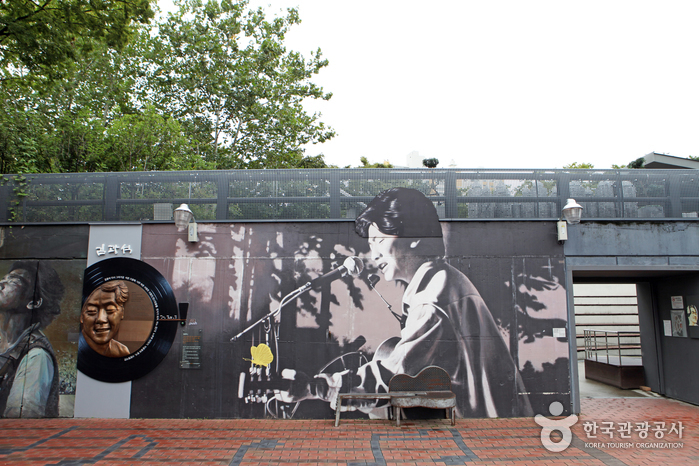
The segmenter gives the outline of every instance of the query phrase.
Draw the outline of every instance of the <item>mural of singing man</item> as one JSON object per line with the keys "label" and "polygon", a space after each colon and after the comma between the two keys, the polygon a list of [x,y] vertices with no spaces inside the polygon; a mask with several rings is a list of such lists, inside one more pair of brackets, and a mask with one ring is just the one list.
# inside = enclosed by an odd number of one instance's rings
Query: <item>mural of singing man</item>
{"label": "mural of singing man", "polygon": [[129,290],[125,282],[120,280],[115,280],[104,283],[91,293],[83,305],[80,318],[82,335],[91,349],[104,356],[111,357],[124,357],[130,354],[128,347],[113,338],[118,334],[121,322],[124,318],[124,306],[129,299]]}
{"label": "mural of singing man", "polygon": [[59,397],[59,369],[52,345],[42,332],[60,313],[60,304],[65,292],[64,287],[55,270],[43,262],[19,261],[14,263],[10,270],[0,282],[0,362],[2,366],[0,373],[0,412],[4,417],[57,417]]}
{"label": "mural of singing man", "polygon": [[[379,357],[360,367],[355,376],[351,378],[342,373],[317,375],[325,383],[310,383],[303,387],[293,386],[291,394],[296,399],[317,397],[333,403],[338,392],[354,392],[379,393],[388,391],[388,383],[393,375],[403,373],[414,376],[425,367],[433,365],[442,367],[450,374],[457,399],[458,414],[462,417],[505,417],[533,415],[520,375],[490,311],[475,287],[464,274],[445,261],[445,248],[439,218],[433,203],[417,190],[405,188],[393,188],[380,193],[356,219],[355,231],[368,240],[371,258],[386,280],[399,282],[406,285],[402,300],[402,330],[394,348],[387,355]],[[376,407],[375,403],[358,400],[351,408],[369,412]]]}

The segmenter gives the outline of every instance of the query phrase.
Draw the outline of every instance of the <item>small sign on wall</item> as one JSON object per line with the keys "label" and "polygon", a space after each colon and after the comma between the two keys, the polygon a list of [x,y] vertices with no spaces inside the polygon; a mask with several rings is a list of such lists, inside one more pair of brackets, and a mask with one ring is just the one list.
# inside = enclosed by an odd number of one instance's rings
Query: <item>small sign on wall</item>
{"label": "small sign on wall", "polygon": [[104,256],[108,254],[117,256],[119,255],[132,257],[133,251],[130,244],[122,244],[121,246],[118,244],[110,244],[105,247],[105,243],[100,244],[102,245],[95,246],[96,253],[98,257]]}
{"label": "small sign on wall", "polygon": [[105,259],[120,258],[141,259],[141,245],[142,229],[141,225],[91,225],[87,255],[87,265],[90,266]]}
{"label": "small sign on wall", "polygon": [[672,296],[671,299],[671,308],[674,309],[684,309],[683,296]]}
{"label": "small sign on wall", "polygon": [[672,336],[677,337],[687,337],[687,333],[686,328],[684,317],[684,310],[677,311],[673,310],[671,313],[672,323]]}
{"label": "small sign on wall", "polygon": [[685,306],[686,304],[685,312],[687,328],[687,334],[690,338],[699,339],[699,295],[691,295],[686,298]]}
{"label": "small sign on wall", "polygon": [[201,355],[202,333],[202,329],[190,330],[182,329],[182,348],[180,364],[180,369],[197,369],[201,368]]}

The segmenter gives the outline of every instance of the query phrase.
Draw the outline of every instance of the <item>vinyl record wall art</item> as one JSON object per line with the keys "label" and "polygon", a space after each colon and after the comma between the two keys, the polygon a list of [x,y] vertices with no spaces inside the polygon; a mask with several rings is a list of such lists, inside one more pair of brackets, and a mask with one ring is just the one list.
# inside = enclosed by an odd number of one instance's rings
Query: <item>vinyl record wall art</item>
{"label": "vinyl record wall art", "polygon": [[83,296],[80,317],[81,328],[78,351],[78,369],[90,377],[103,382],[118,383],[137,379],[152,371],[166,356],[175,338],[178,323],[170,320],[178,318],[177,304],[170,284],[156,269],[144,262],[128,258],[113,258],[97,262],[85,270],[83,286]]}

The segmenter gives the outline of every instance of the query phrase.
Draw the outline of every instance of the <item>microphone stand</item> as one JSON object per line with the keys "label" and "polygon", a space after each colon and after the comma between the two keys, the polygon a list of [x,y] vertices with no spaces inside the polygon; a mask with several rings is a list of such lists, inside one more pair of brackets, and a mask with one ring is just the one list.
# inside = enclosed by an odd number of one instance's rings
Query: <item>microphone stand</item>
{"label": "microphone stand", "polygon": [[[313,283],[324,278],[327,280],[332,280],[336,278],[328,278],[327,276],[333,273],[340,272],[339,278],[345,277],[348,273],[354,276],[360,274],[363,268],[363,263],[356,257],[350,257],[345,260],[344,265],[339,267],[324,275],[324,276],[308,282],[285,296],[281,301],[277,309],[270,312],[242,331],[233,337],[232,337],[230,341],[235,341],[254,327],[265,321],[270,320],[278,315],[285,304],[299,296],[313,287]],[[349,272],[348,267],[353,267],[354,272]]]}
{"label": "microphone stand", "polygon": [[[279,336],[276,325],[274,321],[275,317],[279,315],[284,305],[285,305],[311,288],[311,282],[307,282],[307,283],[286,295],[281,301],[277,309],[270,312],[230,339],[231,342],[237,341],[242,336],[249,331],[263,322],[267,322],[265,330],[268,334],[272,330],[274,339],[275,352],[278,356],[278,342]],[[276,372],[279,373],[279,359],[275,357]]]}
{"label": "microphone stand", "polygon": [[[307,291],[313,287],[313,282],[316,282],[318,279],[308,282],[283,297],[277,309],[268,313],[230,339],[231,342],[237,341],[241,336],[260,324],[266,322],[265,329],[266,333],[273,332],[274,336],[274,342],[276,353],[278,355],[278,341],[279,337],[276,324],[273,319],[281,313],[283,306]],[[363,263],[356,257],[348,257],[342,266],[330,272],[334,272],[340,270],[340,277],[345,277],[348,273],[354,276],[359,274],[363,268]],[[276,369],[279,373],[279,360],[275,357]],[[348,271],[351,266],[353,272]]]}
{"label": "microphone stand", "polygon": [[[276,309],[268,313],[231,338],[230,341],[234,342],[251,330],[260,324],[264,324],[264,330],[267,335],[267,340],[269,343],[269,333],[273,332],[274,350],[274,354],[279,355],[279,324],[275,321],[275,317],[279,315],[284,306],[313,287],[320,280],[316,279],[308,282],[283,297]],[[348,273],[354,276],[359,274],[363,268],[363,263],[356,257],[351,257],[346,259],[342,267],[334,270],[340,269],[340,277],[337,278],[345,277]],[[271,412],[270,402],[276,398],[272,397],[265,404],[265,410],[272,415],[277,416]],[[279,357],[274,357],[275,369],[275,373],[279,375]],[[289,417],[293,417],[301,402],[297,401]],[[241,398],[241,386],[242,382],[245,378],[245,374],[241,372],[241,382],[239,382],[239,398]],[[267,373],[268,381],[270,376],[269,367],[267,367]],[[326,273],[325,279],[331,281],[336,278],[328,278]],[[286,413],[282,407],[283,414],[286,419]]]}
{"label": "microphone stand", "polygon": [[277,309],[270,312],[264,316],[230,339],[231,342],[235,341],[243,335],[261,323],[265,321],[273,318],[280,314],[282,307],[292,300],[296,298],[311,288],[311,282],[307,282],[306,284],[300,287],[286,295],[281,301]]}

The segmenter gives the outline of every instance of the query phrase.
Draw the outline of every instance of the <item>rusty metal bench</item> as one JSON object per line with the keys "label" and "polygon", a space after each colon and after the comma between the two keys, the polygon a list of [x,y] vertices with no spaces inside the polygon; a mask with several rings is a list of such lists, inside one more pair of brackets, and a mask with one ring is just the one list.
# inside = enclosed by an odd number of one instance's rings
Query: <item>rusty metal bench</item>
{"label": "rusty metal bench", "polygon": [[335,427],[339,426],[343,400],[360,399],[387,399],[394,408],[394,414],[398,427],[400,424],[400,408],[423,407],[439,409],[446,409],[447,419],[451,418],[451,423],[455,426],[455,413],[456,399],[455,395],[451,390],[451,379],[445,370],[436,366],[429,366],[421,371],[418,375],[414,377],[403,374],[395,375],[389,382],[389,393],[339,393],[336,402]]}
{"label": "rusty metal bench", "polygon": [[343,400],[358,399],[365,399],[369,400],[374,399],[390,399],[390,395],[387,393],[340,393],[337,398],[336,407],[335,427],[339,427],[342,402]]}
{"label": "rusty metal bench", "polygon": [[420,371],[420,373],[413,377],[405,374],[398,374],[392,377],[389,383],[389,392],[391,404],[394,408],[394,416],[396,420],[396,426],[400,425],[401,410],[404,408],[421,407],[446,410],[447,419],[451,418],[451,424],[455,426],[455,417],[456,397],[451,388],[451,378],[445,370],[436,366],[429,366]]}
{"label": "rusty metal bench", "polygon": [[343,400],[360,399],[364,399],[368,400],[379,399],[393,400],[394,398],[405,397],[410,397],[423,395],[427,392],[414,391],[412,392],[377,393],[339,393],[337,399],[336,408],[335,427],[339,427],[342,402]]}

